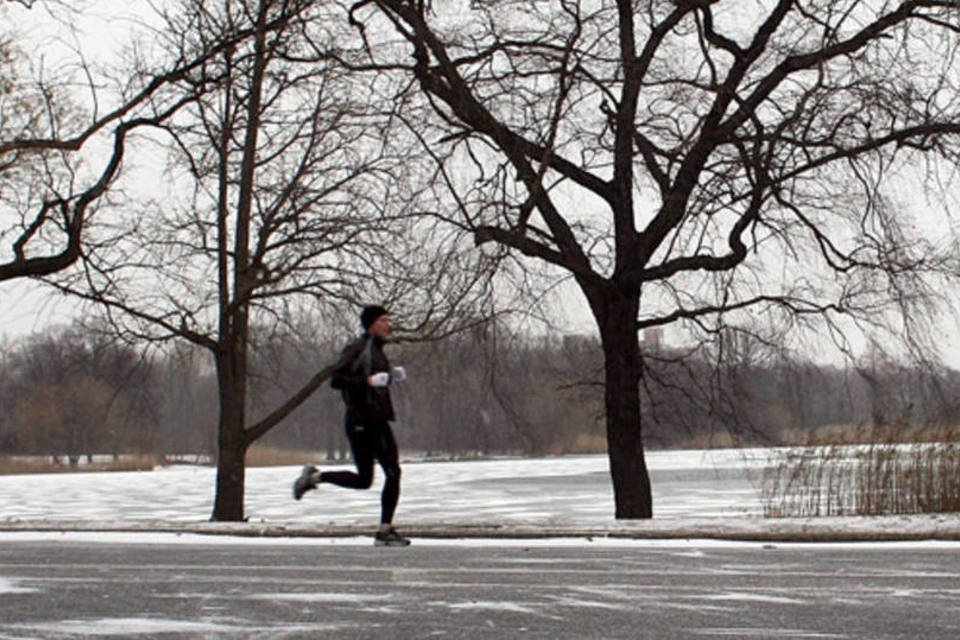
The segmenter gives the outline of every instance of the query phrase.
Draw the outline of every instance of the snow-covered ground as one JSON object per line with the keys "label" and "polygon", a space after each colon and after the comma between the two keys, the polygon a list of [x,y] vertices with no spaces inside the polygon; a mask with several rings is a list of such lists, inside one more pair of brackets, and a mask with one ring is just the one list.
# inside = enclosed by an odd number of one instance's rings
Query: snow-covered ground
{"label": "snow-covered ground", "polygon": [[[861,518],[769,519],[762,517],[761,480],[773,449],[651,452],[647,458],[653,483],[655,519],[651,521],[615,521],[611,482],[605,455],[447,462],[408,461],[403,466],[403,489],[395,523],[417,538],[471,538],[477,545],[483,537],[516,538],[656,538],[799,541],[844,541],[937,540],[960,541],[960,514]],[[0,476],[0,533],[0,539],[9,539],[11,532],[46,531],[99,531],[150,533],[206,533],[270,536],[337,536],[366,535],[379,519],[380,470],[370,491],[356,491],[325,485],[296,502],[290,489],[300,467],[248,468],[246,486],[246,523],[209,523],[213,500],[215,469],[183,466],[144,472]]]}
{"label": "snow-covered ground", "polygon": [[[579,525],[603,524],[613,522],[613,495],[606,456],[568,456],[547,458],[444,462],[408,462],[403,465],[402,496],[396,520],[423,523],[525,523]],[[207,520],[212,510],[215,469],[183,466],[144,472],[89,473],[0,476],[0,520],[114,521],[154,521],[197,522]],[[675,518],[761,515],[760,478],[767,451],[751,450],[656,452],[649,454],[657,518]],[[353,491],[325,485],[296,502],[291,498],[291,487],[300,467],[248,468],[246,484],[246,512],[251,521],[338,524],[357,524],[375,521],[379,514],[380,470],[370,491]]]}

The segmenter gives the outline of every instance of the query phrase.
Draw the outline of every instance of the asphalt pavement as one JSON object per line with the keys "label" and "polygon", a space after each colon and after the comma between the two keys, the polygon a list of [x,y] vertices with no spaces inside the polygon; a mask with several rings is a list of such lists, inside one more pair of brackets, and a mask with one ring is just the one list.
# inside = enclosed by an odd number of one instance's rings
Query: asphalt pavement
{"label": "asphalt pavement", "polygon": [[69,535],[45,540],[9,540],[0,535],[0,639],[125,638],[410,638],[897,638],[956,639],[960,617],[960,556],[956,545],[892,544],[799,545],[795,544],[621,541],[617,544],[565,544],[561,541],[466,544],[418,540],[409,548],[374,548],[368,541],[318,540],[304,544],[188,542],[151,544],[79,541]]}

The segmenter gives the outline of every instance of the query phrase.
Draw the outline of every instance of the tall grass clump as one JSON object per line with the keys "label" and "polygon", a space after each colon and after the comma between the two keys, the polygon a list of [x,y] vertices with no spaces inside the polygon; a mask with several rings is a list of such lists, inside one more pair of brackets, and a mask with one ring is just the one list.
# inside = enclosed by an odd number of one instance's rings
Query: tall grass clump
{"label": "tall grass clump", "polygon": [[884,429],[873,429],[855,436],[854,441],[826,443],[813,442],[806,446],[789,448],[780,452],[779,459],[765,470],[762,489],[763,508],[766,517],[783,517],[910,514],[960,512],[960,433],[956,430],[942,430],[936,438],[924,438],[924,442],[903,442],[903,434]]}

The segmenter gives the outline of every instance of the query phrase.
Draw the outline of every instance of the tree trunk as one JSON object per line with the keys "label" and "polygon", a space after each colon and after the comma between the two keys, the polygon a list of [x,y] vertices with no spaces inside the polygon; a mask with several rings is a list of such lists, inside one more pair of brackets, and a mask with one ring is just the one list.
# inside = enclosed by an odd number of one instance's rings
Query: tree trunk
{"label": "tree trunk", "polygon": [[245,450],[253,440],[246,431],[247,353],[249,334],[249,313],[250,297],[255,285],[255,276],[251,270],[250,237],[261,108],[261,99],[266,66],[268,61],[265,26],[270,3],[263,1],[258,6],[255,58],[249,97],[244,110],[247,116],[240,174],[233,251],[233,292],[230,298],[227,270],[230,257],[227,248],[229,240],[226,231],[228,212],[228,155],[224,150],[228,149],[229,126],[223,129],[224,142],[221,150],[218,237],[218,253],[220,298],[219,350],[217,354],[220,409],[217,487],[212,521],[244,521]]}
{"label": "tree trunk", "polygon": [[605,376],[605,402],[608,449],[615,502],[615,518],[620,519],[652,518],[652,496],[649,476],[645,461],[641,424],[639,385],[642,368],[636,322],[640,295],[629,295],[605,300],[601,308],[594,308],[599,325],[604,356]]}
{"label": "tree trunk", "polygon": [[211,521],[226,521],[235,522],[244,520],[245,459],[246,448],[240,443],[233,442],[231,438],[225,437],[225,428],[221,423],[218,452],[216,490],[213,513],[211,517]]}
{"label": "tree trunk", "polygon": [[218,356],[218,376],[220,403],[220,413],[218,429],[218,448],[216,489],[212,521],[244,521],[245,455],[248,444],[245,432],[245,404],[246,400],[245,351],[235,338],[227,342],[237,348],[224,348],[224,354]]}

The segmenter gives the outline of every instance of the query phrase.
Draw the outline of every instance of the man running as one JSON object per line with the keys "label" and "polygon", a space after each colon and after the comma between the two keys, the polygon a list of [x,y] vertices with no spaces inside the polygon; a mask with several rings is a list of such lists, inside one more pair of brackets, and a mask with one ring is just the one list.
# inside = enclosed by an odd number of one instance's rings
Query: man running
{"label": "man running", "polygon": [[363,307],[360,317],[364,333],[345,347],[331,380],[331,387],[340,390],[346,406],[345,428],[357,470],[321,472],[314,466],[305,466],[293,486],[293,497],[299,501],[304,494],[322,482],[353,489],[368,489],[372,485],[375,461],[379,463],[385,474],[385,481],[381,496],[381,525],[375,536],[375,544],[379,546],[406,546],[411,542],[397,533],[391,523],[399,500],[401,472],[398,451],[390,424],[395,418],[389,390],[390,383],[401,381],[407,376],[403,367],[392,367],[382,350],[392,331],[391,321],[387,308],[377,305]]}

